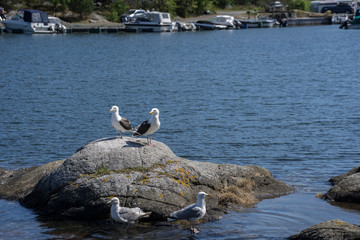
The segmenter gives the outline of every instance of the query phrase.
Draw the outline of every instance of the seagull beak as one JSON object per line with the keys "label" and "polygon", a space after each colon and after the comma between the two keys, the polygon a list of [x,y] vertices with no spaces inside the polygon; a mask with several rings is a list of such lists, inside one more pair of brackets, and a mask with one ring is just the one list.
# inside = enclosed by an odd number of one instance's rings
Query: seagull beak
{"label": "seagull beak", "polygon": [[154,113],[150,111],[149,114],[150,114]]}
{"label": "seagull beak", "polygon": [[211,194],[207,194],[207,196],[211,196],[212,198],[212,195]]}
{"label": "seagull beak", "polygon": [[112,112],[114,110],[112,109],[109,111]]}

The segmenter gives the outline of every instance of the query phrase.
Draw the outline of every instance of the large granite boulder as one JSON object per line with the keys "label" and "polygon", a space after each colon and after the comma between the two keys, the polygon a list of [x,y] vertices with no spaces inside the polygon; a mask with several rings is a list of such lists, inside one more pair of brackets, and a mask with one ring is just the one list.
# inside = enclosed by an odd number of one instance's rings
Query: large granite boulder
{"label": "large granite boulder", "polygon": [[335,185],[323,196],[324,199],[329,200],[340,202],[347,202],[360,203],[360,166],[357,166],[348,172],[339,176],[335,177],[329,180]]}
{"label": "large granite boulder", "polygon": [[291,240],[351,240],[360,239],[360,226],[349,223],[339,220],[330,220],[332,221],[327,221],[313,226],[302,231],[298,234],[292,236],[287,239]]}
{"label": "large granite boulder", "polygon": [[151,219],[164,219],[173,211],[181,208],[188,204],[196,201],[196,196],[199,191],[204,191],[214,196],[206,198],[208,213],[205,220],[217,218],[224,213],[222,206],[233,203],[238,204],[250,204],[263,197],[273,197],[287,194],[293,191],[292,187],[274,179],[270,172],[263,168],[255,166],[240,166],[229,164],[217,164],[205,162],[192,161],[178,157],[164,143],[153,141],[156,146],[146,146],[146,139],[125,138],[110,138],[97,140],[86,145],[52,171],[46,174],[26,197],[20,199],[20,203],[27,207],[35,209],[41,214],[68,217],[80,219],[108,218],[110,207],[107,203],[110,197],[115,196],[119,198],[122,206],[133,207],[137,206],[146,211],[152,211]]}

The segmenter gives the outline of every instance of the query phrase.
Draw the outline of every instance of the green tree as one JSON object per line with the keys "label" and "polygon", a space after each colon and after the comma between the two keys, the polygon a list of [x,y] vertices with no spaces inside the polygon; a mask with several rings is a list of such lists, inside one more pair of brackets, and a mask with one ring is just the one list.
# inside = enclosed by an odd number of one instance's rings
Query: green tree
{"label": "green tree", "polygon": [[311,5],[310,1],[306,0],[292,0],[288,2],[289,9],[295,9],[307,11],[310,11],[310,7]]}
{"label": "green tree", "polygon": [[204,14],[205,11],[211,9],[212,9],[212,1],[210,0],[196,0],[196,9],[195,13],[196,15],[200,15]]}
{"label": "green tree", "polygon": [[180,16],[185,18],[189,17],[189,16],[194,14],[197,8],[197,1],[195,0],[177,0],[175,1],[176,7],[176,14]]}
{"label": "green tree", "polygon": [[91,14],[93,10],[93,0],[70,0],[69,7],[69,9],[75,12],[76,13],[80,14],[81,19],[83,19]]}
{"label": "green tree", "polygon": [[107,17],[108,20],[114,22],[118,22],[120,19],[121,14],[125,13],[128,8],[128,5],[122,0],[115,0],[110,6],[110,12]]}
{"label": "green tree", "polygon": [[232,5],[233,3],[233,1],[231,0],[215,0],[214,3],[216,6],[222,9],[226,8],[228,5]]}
{"label": "green tree", "polygon": [[57,10],[64,11],[68,8],[70,1],[71,0],[51,0],[51,2],[52,2],[54,6],[54,10],[57,11]]}
{"label": "green tree", "polygon": [[175,10],[176,4],[174,0],[153,0],[152,2],[151,0],[150,8],[159,11],[168,12],[172,14],[176,13],[175,12]]}

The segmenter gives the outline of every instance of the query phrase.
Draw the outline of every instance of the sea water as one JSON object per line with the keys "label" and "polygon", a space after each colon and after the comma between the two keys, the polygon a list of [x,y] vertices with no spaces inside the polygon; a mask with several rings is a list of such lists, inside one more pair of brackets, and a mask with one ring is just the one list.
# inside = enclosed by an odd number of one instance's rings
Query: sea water
{"label": "sea water", "polygon": [[[358,32],[354,30],[340,30],[337,25],[246,30],[131,34],[127,33],[103,34],[30,35],[0,34],[1,67],[0,72],[0,168],[12,169],[35,166],[69,157],[80,147],[96,139],[117,136],[110,122],[110,110],[113,105],[119,105],[121,115],[129,119],[135,126],[148,118],[148,113],[154,106],[160,109],[161,128],[153,135],[153,139],[167,144],[178,156],[197,161],[243,165],[256,165],[267,168],[275,178],[295,187],[295,193],[277,198],[264,200],[250,208],[238,207],[219,220],[197,225],[200,232],[192,238],[199,239],[277,239],[285,238],[317,223],[337,218],[360,225],[360,211],[350,207],[333,205],[316,197],[316,193],[324,193],[331,187],[328,180],[332,177],[343,173],[360,164],[360,79],[358,75]],[[42,217],[13,201],[0,200],[0,239],[69,239],[73,238],[94,239],[191,239],[190,230],[175,226],[164,226],[160,224],[142,224],[126,229],[120,229],[109,221],[56,221]]]}

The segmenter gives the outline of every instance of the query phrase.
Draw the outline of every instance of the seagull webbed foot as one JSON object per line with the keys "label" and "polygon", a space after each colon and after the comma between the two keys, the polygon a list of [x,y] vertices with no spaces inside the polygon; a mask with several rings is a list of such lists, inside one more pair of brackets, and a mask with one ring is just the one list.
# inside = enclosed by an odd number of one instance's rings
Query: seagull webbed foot
{"label": "seagull webbed foot", "polygon": [[195,228],[190,228],[192,232],[196,234],[201,232]]}

